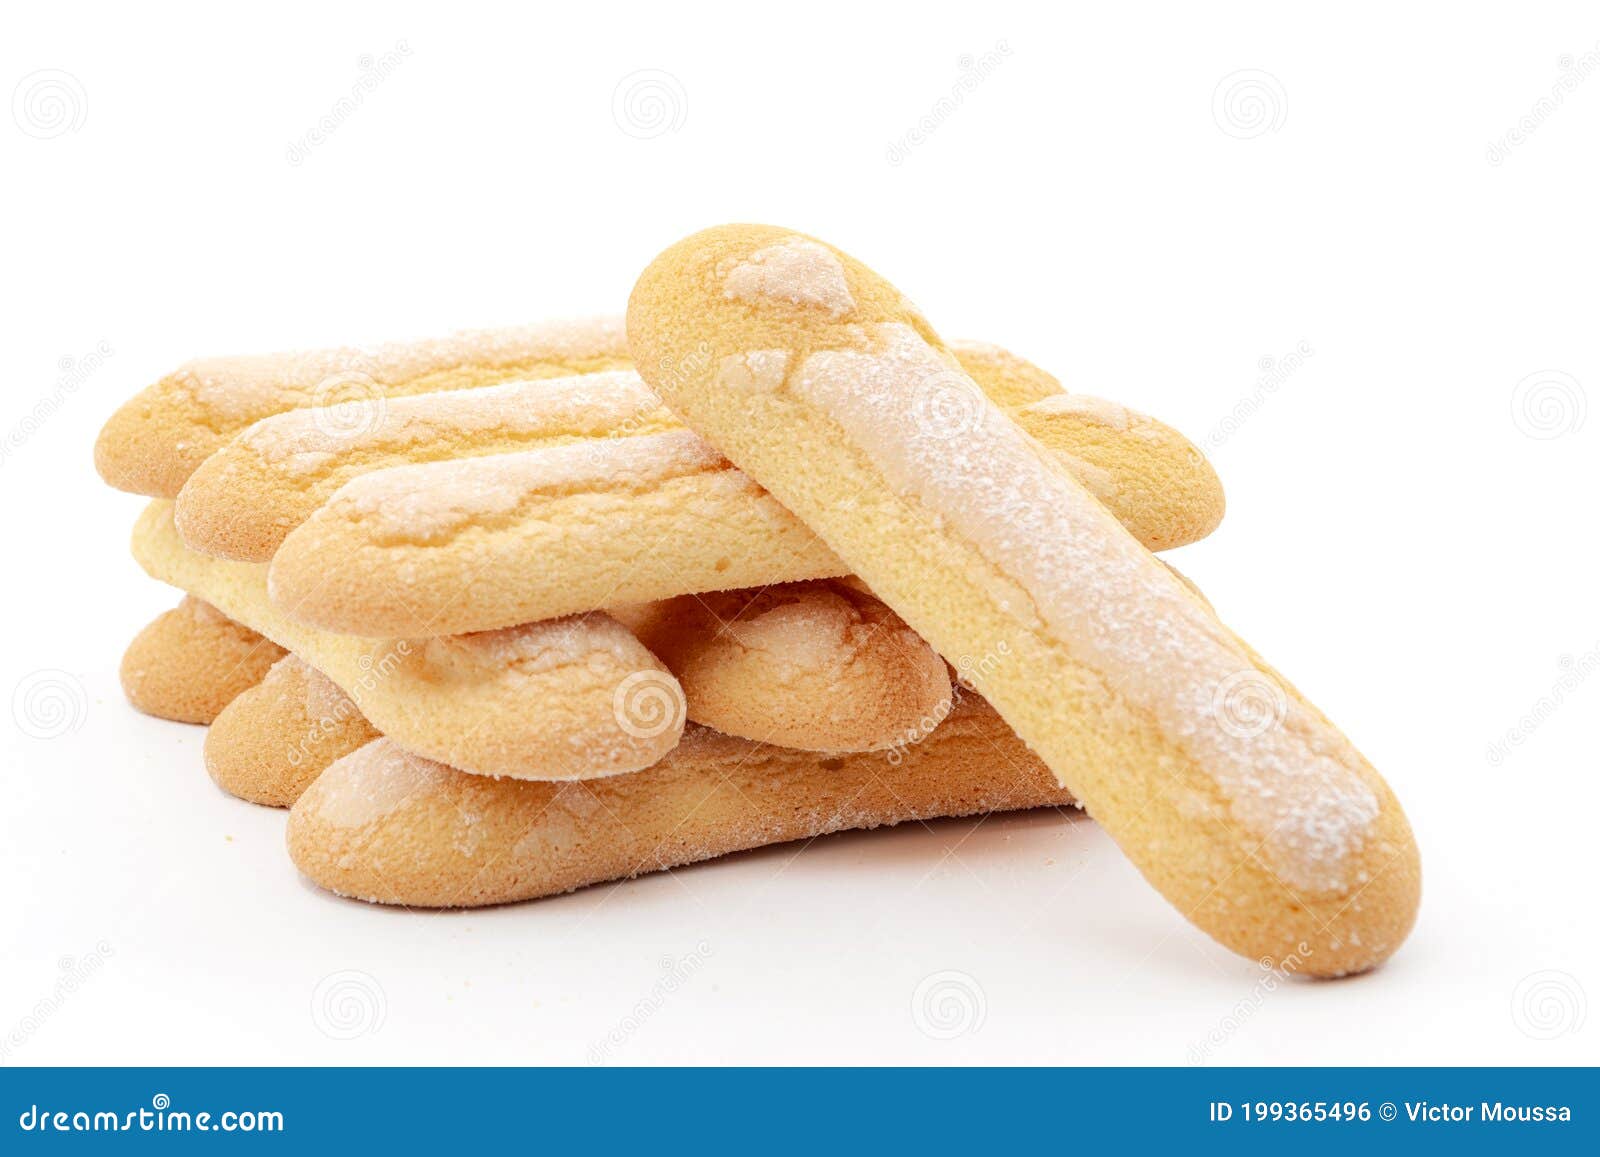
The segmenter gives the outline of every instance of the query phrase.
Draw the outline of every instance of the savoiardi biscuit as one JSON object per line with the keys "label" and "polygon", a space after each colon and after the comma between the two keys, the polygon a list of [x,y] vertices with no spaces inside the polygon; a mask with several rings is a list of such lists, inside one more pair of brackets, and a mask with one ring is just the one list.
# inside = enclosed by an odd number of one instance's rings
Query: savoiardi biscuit
{"label": "savoiardi biscuit", "polygon": [[233,436],[260,419],[294,408],[339,404],[335,424],[361,426],[378,419],[388,398],[489,385],[518,378],[553,377],[628,367],[620,323],[612,317],[458,333],[443,338],[251,356],[206,358],[189,362],[129,400],[105,424],[95,446],[96,467],[113,487],[155,497],[174,498],[195,468]]}
{"label": "savoiardi biscuit", "polygon": [[[308,624],[343,633],[413,635],[479,630],[619,603],[652,601],[687,594],[843,575],[849,569],[812,530],[695,433],[681,429],[632,437],[572,442],[529,451],[394,467],[354,477],[283,541],[271,563],[272,595]],[[1208,462],[1176,431],[1112,405],[1079,399],[1072,410],[1052,410],[1047,397],[1013,411],[1114,513],[1159,545],[1178,545],[1210,532],[1222,515],[1222,490]],[[924,414],[945,441],[955,435],[984,396],[960,370]]]}
{"label": "savoiardi biscuit", "polygon": [[682,691],[668,670],[619,623],[600,613],[469,635],[416,639],[343,637],[305,627],[277,609],[267,596],[265,567],[203,556],[185,546],[173,526],[171,501],[156,500],[140,515],[133,538],[134,557],[151,576],[201,598],[294,653],[332,679],[382,732],[415,752],[476,774],[548,779],[620,774],[650,765],[675,744],[684,724]]}
{"label": "savoiardi biscuit", "polygon": [[[1421,887],[1418,853],[1407,821],[1388,785],[1333,725],[1226,628],[1005,412],[979,397],[954,436],[925,420],[928,398],[953,389],[978,394],[927,322],[895,287],[846,254],[788,229],[735,225],[703,231],[666,250],[644,271],[627,312],[631,352],[646,378],[673,410],[818,534],[881,597],[947,658],[1007,648],[1005,657],[977,675],[976,686],[1180,912],[1222,943],[1250,957],[1280,957],[1304,941],[1308,974],[1337,975],[1372,967],[1397,949],[1413,925]],[[712,353],[702,372],[656,380],[651,368],[709,344]]]}
{"label": "savoiardi biscuit", "polygon": [[286,843],[294,863],[314,883],[339,894],[373,902],[418,907],[471,907],[531,899],[677,867],[743,850],[852,829],[1021,808],[1069,805],[1073,798],[985,703],[968,695],[944,721],[889,770],[882,753],[831,755],[763,745],[691,724],[677,747],[654,766],[630,775],[558,785],[472,776],[409,753],[388,739],[378,740],[334,762],[304,791],[290,812]]}
{"label": "savoiardi biscuit", "polygon": [[186,595],[178,606],[161,614],[136,635],[124,654],[120,669],[121,684],[130,703],[141,712],[165,719],[207,725],[238,695],[257,683],[284,653],[283,649],[199,599]]}
{"label": "savoiardi biscuit", "polygon": [[727,734],[786,747],[822,751],[870,751],[890,748],[910,732],[942,719],[951,705],[951,683],[945,661],[873,594],[837,579],[814,581],[694,595],[612,611],[678,678],[686,697],[690,719]]}
{"label": "savoiardi biscuit", "polygon": [[221,789],[243,800],[266,806],[288,808],[328,764],[380,737],[352,699],[327,678],[292,654],[278,660],[258,684],[244,691],[220,712],[207,732],[204,744],[204,763],[211,778]]}
{"label": "savoiardi biscuit", "polygon": [[[337,406],[289,410],[254,423],[198,465],[177,497],[177,524],[186,542],[200,552],[248,561],[268,561],[289,532],[305,520],[347,480],[391,466],[493,455],[586,439],[657,433],[681,425],[633,371],[618,370],[566,377],[513,381],[494,386],[386,399],[383,404],[349,414]],[[1043,370],[996,346],[972,344],[954,347],[965,369],[993,396],[1020,407],[1061,393],[1059,384]],[[1188,517],[1191,536],[1204,532],[1192,519],[1199,506],[1190,498],[1180,512],[1151,506],[1146,517],[1168,535]],[[1117,438],[1081,439],[1093,454],[1116,456]],[[1185,475],[1183,470],[1164,470],[1156,456],[1145,454],[1153,478]],[[1140,430],[1143,437],[1172,437],[1171,430]],[[1117,481],[1116,464],[1104,469],[1104,479]]]}

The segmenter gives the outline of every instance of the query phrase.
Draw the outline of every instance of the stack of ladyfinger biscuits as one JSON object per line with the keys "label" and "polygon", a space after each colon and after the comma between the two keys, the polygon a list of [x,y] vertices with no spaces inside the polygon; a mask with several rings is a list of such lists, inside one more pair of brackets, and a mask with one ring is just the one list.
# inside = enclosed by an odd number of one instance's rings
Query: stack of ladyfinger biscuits
{"label": "stack of ladyfinger biscuits", "polygon": [[97,467],[111,485],[152,497],[133,533],[137,562],[185,596],[128,647],[122,682],[138,709],[210,727],[204,760],[217,785],[244,800],[290,809],[287,846],[298,870],[328,890],[384,904],[461,907],[530,899],[781,841],[921,819],[1080,802],[1183,913],[1225,945],[1255,957],[1299,951],[1308,973],[1334,975],[1369,967],[1397,948],[1414,919],[1420,869],[1407,823],[1385,784],[1330,723],[1221,624],[1198,591],[1151,553],[1205,537],[1223,514],[1222,488],[1206,459],[1172,428],[1111,402],[1067,392],[1046,372],[993,345],[943,342],[897,289],[838,250],[788,230],[735,225],[692,236],[654,260],[633,290],[627,318],[464,334],[433,341],[193,362],[139,394],[109,420],[96,447]]}

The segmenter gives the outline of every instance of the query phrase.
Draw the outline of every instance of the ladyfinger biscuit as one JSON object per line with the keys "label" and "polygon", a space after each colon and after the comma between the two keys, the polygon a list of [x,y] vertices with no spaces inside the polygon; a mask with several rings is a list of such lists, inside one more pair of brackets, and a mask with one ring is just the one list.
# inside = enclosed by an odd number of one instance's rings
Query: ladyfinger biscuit
{"label": "ladyfinger biscuit", "polygon": [[886,777],[881,754],[830,756],[761,745],[692,725],[677,748],[657,765],[632,775],[561,785],[473,777],[413,755],[388,740],[377,740],[331,765],[302,795],[290,812],[286,843],[298,869],[324,889],[373,902],[421,907],[472,907],[537,898],[754,848],[838,831],[1018,808],[1070,804],[1073,797],[979,699],[969,696]]}
{"label": "ladyfinger biscuit", "polygon": [[339,403],[342,408],[333,419],[337,428],[361,427],[378,419],[387,398],[488,385],[519,378],[553,377],[628,367],[620,324],[609,318],[460,333],[439,339],[244,357],[211,358],[192,361],[134,397],[113,415],[101,432],[95,448],[96,466],[104,479],[117,488],[158,497],[174,498],[192,472],[228,439],[261,418],[290,409]]}
{"label": "ladyfinger biscuit", "polygon": [[[628,318],[631,351],[667,404],[825,539],[867,584],[949,660],[973,663],[967,676],[1179,910],[1226,946],[1249,956],[1280,958],[1303,941],[1308,973],[1334,975],[1370,968],[1397,949],[1413,924],[1421,884],[1418,855],[1408,824],[1391,790],[1342,734],[1221,624],[1076,481],[998,408],[979,397],[957,434],[925,417],[928,397],[954,389],[977,395],[929,325],[896,289],[857,261],[811,238],[767,226],[727,226],[696,235],[667,250],[644,272],[631,297]],[[711,351],[702,370],[673,379],[651,371],[687,347]]]}
{"label": "ladyfinger biscuit", "polygon": [[238,695],[257,683],[284,653],[283,649],[199,599],[186,595],[177,607],[158,616],[134,638],[124,655],[120,670],[121,684],[130,703],[141,712],[173,721],[208,724]]}
{"label": "ladyfinger biscuit", "polygon": [[286,655],[271,667],[261,682],[240,694],[216,717],[204,740],[204,761],[211,778],[224,791],[246,801],[267,806],[288,808],[329,764],[380,737],[350,697],[328,679],[294,655]]}
{"label": "ladyfinger biscuit", "polygon": [[761,588],[692,595],[612,612],[680,679],[691,720],[727,734],[795,749],[840,752],[884,750],[936,725],[950,709],[952,688],[945,661],[877,598],[841,581],[820,580]]}
{"label": "ladyfinger biscuit", "polygon": [[613,371],[562,378],[512,382],[505,385],[394,399],[370,428],[346,433],[335,429],[321,408],[293,410],[257,422],[201,463],[185,484],[177,499],[177,524],[187,544],[203,553],[248,561],[268,561],[284,538],[347,480],[389,466],[493,455],[578,440],[658,432],[682,427],[633,371]]}
{"label": "ladyfinger biscuit", "polygon": [[216,559],[188,550],[174,528],[171,501],[156,500],[141,514],[133,538],[134,556],[151,576],[200,597],[299,656],[333,680],[383,733],[418,753],[473,773],[533,779],[564,779],[624,773],[650,765],[674,746],[684,724],[682,690],[669,672],[620,624],[602,613],[471,635],[420,639],[367,638],[333,635],[307,628],[278,609],[267,596],[264,566]]}
{"label": "ladyfinger biscuit", "polygon": [[[679,430],[637,437],[566,444],[513,454],[397,467],[354,478],[284,540],[271,565],[273,595],[311,625],[345,633],[409,635],[480,630],[628,602],[654,601],[679,595],[843,575],[848,569],[817,536],[697,435]],[[1210,532],[1222,512],[1221,488],[1209,464],[1180,434],[1106,404],[1077,403],[1080,421],[1046,410],[1048,398],[1016,411],[1071,470],[1080,471],[1128,524],[1168,545]],[[983,398],[966,376],[957,372],[922,411],[940,432],[956,432]]]}
{"label": "ladyfinger biscuit", "polygon": [[[177,524],[186,542],[200,552],[247,561],[268,561],[286,536],[350,478],[391,466],[492,455],[589,438],[655,433],[681,425],[633,371],[615,371],[394,399],[353,430],[325,408],[291,410],[259,421],[208,458],[194,471],[178,496]],[[1062,391],[1051,375],[999,347],[969,343],[954,349],[965,370],[992,396],[1016,405],[1032,404]],[[1158,501],[1150,516],[1160,523],[1183,522],[1183,513],[1163,509]],[[1114,467],[1084,463],[1111,485],[1121,484]],[[1155,422],[1140,437],[1177,436]],[[1088,446],[1115,455],[1115,437]],[[1169,469],[1162,481],[1185,472]]]}

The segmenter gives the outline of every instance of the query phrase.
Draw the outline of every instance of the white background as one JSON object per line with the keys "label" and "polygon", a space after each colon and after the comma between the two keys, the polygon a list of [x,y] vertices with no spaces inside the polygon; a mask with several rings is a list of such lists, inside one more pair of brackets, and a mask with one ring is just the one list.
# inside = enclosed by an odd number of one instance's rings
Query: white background
{"label": "white background", "polygon": [[[0,88],[42,72],[66,95],[65,123],[17,104],[0,122],[4,248],[0,351],[5,623],[0,696],[62,671],[71,694],[65,735],[33,738],[0,706],[4,756],[0,1016],[5,1062],[583,1062],[615,1030],[608,1061],[1146,1062],[1269,1063],[1595,1063],[1600,1057],[1596,837],[1600,616],[1595,590],[1600,381],[1600,16],[1592,3],[1507,5],[1496,15],[1410,16],[1390,3],[1293,18],[1277,5],[1118,7],[1113,14],[1011,5],[854,4],[670,6],[277,5],[253,21],[215,7],[12,5],[0,43]],[[93,434],[120,401],[190,356],[342,343],[619,310],[639,269],[680,235],[729,219],[782,223],[830,239],[894,279],[946,334],[1000,342],[1052,369],[1073,390],[1107,395],[1164,418],[1208,448],[1229,490],[1222,530],[1176,557],[1235,627],[1346,728],[1400,792],[1424,849],[1425,903],[1412,941],[1379,973],[1342,983],[1272,985],[1182,922],[1089,822],[1045,814],[829,838],[528,906],[432,917],[335,900],[297,879],[281,847],[282,815],[222,797],[202,772],[199,729],[139,717],[122,701],[115,670],[126,641],[177,596],[140,575],[125,546],[140,500],[104,488],[90,465]],[[400,41],[410,54],[339,128],[292,165],[288,150]],[[896,165],[888,151],[1001,42],[1010,54]],[[957,971],[956,1038],[939,1040],[914,1002]],[[362,972],[347,1040],[325,1006],[343,971]],[[639,70],[656,70],[657,112],[613,98]],[[1495,763],[1488,754],[1544,697],[1556,705]],[[1313,353],[1272,391],[1258,380],[1303,341]],[[65,389],[59,379],[104,341],[105,363]],[[687,979],[658,1001],[668,962],[690,958]],[[1592,73],[1554,100],[1564,70]],[[99,965],[59,1001],[63,976]]]}

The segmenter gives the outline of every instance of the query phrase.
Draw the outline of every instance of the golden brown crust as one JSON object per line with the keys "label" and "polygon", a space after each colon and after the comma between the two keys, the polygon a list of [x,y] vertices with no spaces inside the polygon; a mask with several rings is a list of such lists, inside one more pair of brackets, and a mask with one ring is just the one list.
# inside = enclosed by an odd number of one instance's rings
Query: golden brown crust
{"label": "golden brown crust", "polygon": [[691,596],[614,612],[663,662],[684,687],[690,719],[727,734],[796,749],[840,752],[885,750],[933,729],[950,709],[951,687],[945,662],[880,600],[848,583],[821,580]]}
{"label": "golden brown crust", "polygon": [[352,701],[328,679],[291,654],[277,661],[258,684],[244,691],[220,712],[205,736],[204,755],[207,771],[220,788],[241,799],[264,806],[288,808],[329,764],[380,736]]}
{"label": "golden brown crust", "polygon": [[174,498],[200,464],[235,434],[262,418],[291,409],[337,402],[371,415],[380,412],[384,398],[490,385],[513,379],[560,376],[626,367],[628,363],[620,328],[614,319],[595,319],[455,334],[437,339],[241,357],[210,358],[193,361],[136,395],[109,419],[95,443],[95,463],[102,477],[113,487],[155,497]]}
{"label": "golden brown crust", "polygon": [[[842,575],[848,570],[828,546],[774,498],[685,430],[545,447],[524,452],[386,468],[353,478],[284,538],[271,563],[275,595],[308,624],[339,633],[404,635],[465,632],[590,610],[606,603],[655,601],[682,595]],[[1069,469],[1147,546],[1165,548],[1193,541],[1212,531],[1223,513],[1222,489],[1209,462],[1175,430],[1103,400],[1058,393],[1013,411],[1018,422]],[[965,399],[957,394],[936,419],[960,424]],[[1012,396],[1029,396],[1013,382],[999,387]],[[246,494],[232,494],[231,505],[246,504]]]}
{"label": "golden brown crust", "polygon": [[1068,805],[1072,797],[982,701],[969,695],[944,723],[892,766],[883,754],[826,755],[765,746],[692,726],[677,749],[652,768],[627,776],[560,786],[474,777],[408,754],[382,739],[332,764],[302,795],[290,813],[287,842],[294,864],[315,883],[340,894],[379,903],[424,907],[470,907],[524,900],[679,866],[751,848],[845,830],[1018,808]]}
{"label": "golden brown crust", "polygon": [[[978,685],[1178,910],[1226,946],[1252,957],[1281,957],[1305,943],[1308,974],[1335,975],[1371,967],[1395,951],[1413,926],[1420,892],[1420,859],[1407,820],[1387,784],[1325,718],[1261,663],[1096,505],[1081,483],[1046,457],[966,379],[931,326],[891,284],[845,253],[786,229],[734,225],[698,233],[659,255],[634,287],[628,317],[631,349],[647,381],[692,426],[821,536],[875,591],[958,667],[971,661]],[[696,372],[668,377],[654,367],[677,364],[686,345],[702,352]]]}
{"label": "golden brown crust", "polygon": [[265,568],[254,564],[214,559],[187,549],[172,523],[172,502],[155,500],[138,519],[132,542],[135,558],[152,577],[206,599],[317,667],[352,697],[375,726],[415,751],[479,774],[551,779],[623,773],[651,765],[676,743],[684,722],[681,687],[657,659],[619,624],[602,614],[529,624],[496,632],[417,639],[355,638],[307,629],[277,610],[268,595]]}
{"label": "golden brown crust", "polygon": [[177,607],[158,616],[135,637],[125,652],[120,669],[121,684],[130,703],[144,713],[173,721],[208,724],[237,696],[257,683],[285,652],[281,648],[197,598],[186,596]]}

